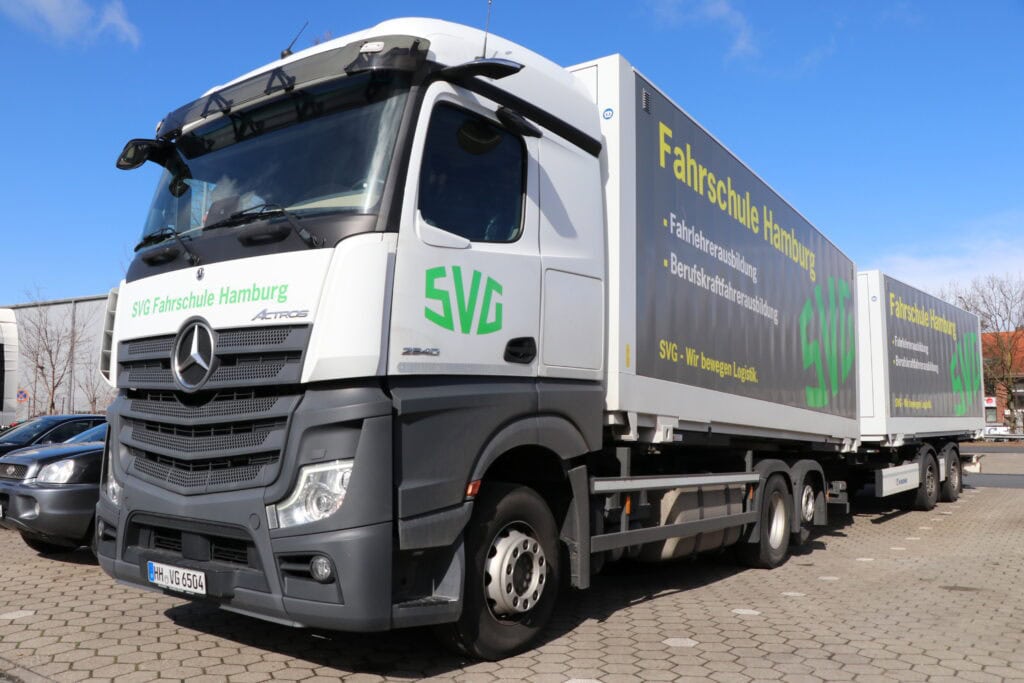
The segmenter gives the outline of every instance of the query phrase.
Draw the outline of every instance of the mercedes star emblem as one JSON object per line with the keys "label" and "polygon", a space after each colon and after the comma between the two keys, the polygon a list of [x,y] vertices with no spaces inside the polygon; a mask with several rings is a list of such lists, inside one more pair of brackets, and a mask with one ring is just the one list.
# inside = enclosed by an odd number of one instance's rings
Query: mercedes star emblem
{"label": "mercedes star emblem", "polygon": [[215,341],[214,335],[209,325],[202,321],[192,321],[185,326],[179,334],[175,345],[172,366],[174,376],[178,384],[187,391],[196,391],[205,383],[216,368],[214,351]]}
{"label": "mercedes star emblem", "polygon": [[8,476],[10,476],[14,474],[15,470],[15,466],[11,465],[8,465],[5,471]]}

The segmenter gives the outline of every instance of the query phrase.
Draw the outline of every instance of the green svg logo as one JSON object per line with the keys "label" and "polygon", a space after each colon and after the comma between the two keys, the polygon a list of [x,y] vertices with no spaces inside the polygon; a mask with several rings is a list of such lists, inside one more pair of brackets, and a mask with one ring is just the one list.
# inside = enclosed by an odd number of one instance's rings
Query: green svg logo
{"label": "green svg logo", "polygon": [[[821,408],[827,406],[831,396],[836,396],[841,386],[845,384],[855,360],[854,311],[847,311],[847,302],[850,298],[850,288],[846,282],[829,277],[828,282],[827,301],[823,296],[822,285],[816,285],[812,296],[807,299],[799,319],[803,369],[814,368],[817,384],[805,387],[807,405],[812,408]],[[811,329],[816,319],[816,334]]]}
{"label": "green svg logo", "polygon": [[452,301],[451,292],[443,286],[448,278],[447,268],[443,265],[425,270],[425,298],[440,302],[440,312],[427,306],[423,309],[426,319],[441,327],[450,331],[456,331],[456,314],[458,323],[458,330],[463,334],[471,334],[475,322],[477,336],[499,331],[502,327],[502,304],[499,299],[503,291],[501,284],[489,276],[483,285],[482,300],[478,309],[477,305],[481,292],[481,283],[484,276],[480,271],[473,270],[468,287],[461,266],[451,266],[451,283],[455,296],[454,307]]}
{"label": "green svg logo", "polygon": [[970,333],[962,336],[955,348],[950,364],[950,373],[953,393],[956,400],[954,410],[957,417],[967,414],[968,410],[976,406],[978,399],[977,393],[981,386],[980,363],[977,334]]}

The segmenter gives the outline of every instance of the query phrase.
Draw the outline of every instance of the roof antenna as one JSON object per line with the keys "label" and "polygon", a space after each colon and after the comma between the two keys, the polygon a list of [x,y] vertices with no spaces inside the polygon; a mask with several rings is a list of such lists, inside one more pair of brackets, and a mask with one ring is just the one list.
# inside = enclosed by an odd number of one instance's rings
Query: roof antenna
{"label": "roof antenna", "polygon": [[307,20],[288,47],[281,51],[280,55],[280,59],[285,59],[293,54],[292,48],[305,29],[308,25],[308,20]]}
{"label": "roof antenna", "polygon": [[489,24],[492,4],[493,0],[488,0],[487,5],[487,16],[485,26],[485,31],[483,47],[483,53],[481,56],[482,58],[486,58],[487,46],[487,42],[489,30]]}

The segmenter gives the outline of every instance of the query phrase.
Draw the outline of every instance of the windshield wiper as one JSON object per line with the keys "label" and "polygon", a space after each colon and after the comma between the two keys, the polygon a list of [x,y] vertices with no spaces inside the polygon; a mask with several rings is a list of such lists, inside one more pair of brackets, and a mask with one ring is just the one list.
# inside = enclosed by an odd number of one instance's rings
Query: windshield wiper
{"label": "windshield wiper", "polygon": [[165,241],[172,238],[179,243],[186,254],[190,265],[197,265],[200,261],[199,256],[190,249],[177,231],[170,227],[165,227],[144,237],[134,248],[135,253],[145,247]]}
{"label": "windshield wiper", "polygon": [[[313,235],[299,224],[300,217],[280,205],[272,203],[265,203],[234,212],[226,218],[203,227],[204,231],[214,229],[237,226],[273,216],[280,216],[284,217],[290,228],[307,246],[314,248],[322,246],[324,242],[322,237]],[[257,239],[253,241],[261,241]]]}

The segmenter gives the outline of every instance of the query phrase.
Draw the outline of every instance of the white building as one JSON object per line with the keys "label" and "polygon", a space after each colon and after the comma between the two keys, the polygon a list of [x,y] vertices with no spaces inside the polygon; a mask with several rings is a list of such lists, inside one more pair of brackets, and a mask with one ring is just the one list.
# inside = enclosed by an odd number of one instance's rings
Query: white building
{"label": "white building", "polygon": [[34,415],[46,413],[104,412],[114,395],[98,370],[107,294],[98,295],[6,306],[16,315],[19,344],[19,357],[17,363],[17,397],[16,420],[23,420]]}

